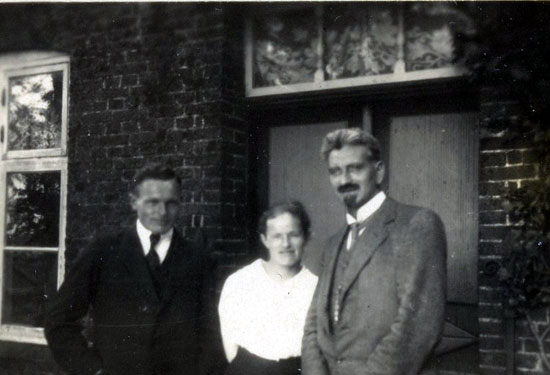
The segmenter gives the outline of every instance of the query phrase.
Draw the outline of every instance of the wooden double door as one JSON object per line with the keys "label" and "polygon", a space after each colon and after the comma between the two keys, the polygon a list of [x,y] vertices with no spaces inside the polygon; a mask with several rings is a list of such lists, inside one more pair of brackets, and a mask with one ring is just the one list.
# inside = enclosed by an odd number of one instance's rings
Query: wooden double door
{"label": "wooden double door", "polygon": [[325,133],[338,128],[358,126],[373,133],[381,142],[386,169],[384,189],[390,196],[402,202],[430,208],[439,214],[444,223],[448,240],[447,321],[440,366],[442,370],[468,374],[477,372],[477,347],[473,344],[477,335],[478,189],[478,111],[475,102],[468,95],[440,95],[379,100],[355,99],[354,101],[291,106],[261,111],[253,119],[257,137],[252,148],[253,168],[257,185],[255,203],[258,211],[275,202],[296,199],[304,204],[312,219],[312,239],[306,250],[305,263],[316,272],[318,243],[338,230],[345,222],[345,210],[333,191],[329,182],[326,164],[320,157],[320,146]]}

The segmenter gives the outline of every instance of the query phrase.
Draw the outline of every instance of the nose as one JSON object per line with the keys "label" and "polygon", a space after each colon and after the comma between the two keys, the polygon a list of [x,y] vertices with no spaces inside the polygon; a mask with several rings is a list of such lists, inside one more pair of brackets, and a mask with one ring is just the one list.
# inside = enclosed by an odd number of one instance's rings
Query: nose
{"label": "nose", "polygon": [[159,203],[157,209],[159,214],[161,215],[165,215],[167,211],[165,203]]}
{"label": "nose", "polygon": [[340,185],[344,185],[351,182],[351,180],[350,173],[347,171],[345,171],[341,173],[340,178]]}
{"label": "nose", "polygon": [[286,249],[287,248],[290,246],[290,241],[289,236],[283,236],[282,241],[283,241],[283,245]]}

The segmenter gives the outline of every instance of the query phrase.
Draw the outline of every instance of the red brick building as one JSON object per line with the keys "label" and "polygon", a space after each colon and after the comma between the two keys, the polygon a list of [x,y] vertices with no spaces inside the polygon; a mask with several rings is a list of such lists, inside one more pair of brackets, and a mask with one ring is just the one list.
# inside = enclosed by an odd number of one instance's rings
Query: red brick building
{"label": "red brick building", "polygon": [[[541,178],[530,142],[512,139],[507,130],[520,115],[512,81],[470,81],[453,61],[452,32],[461,27],[467,35],[477,25],[450,5],[365,4],[362,8],[327,3],[285,5],[209,3],[135,3],[129,4],[0,4],[0,71],[2,95],[0,121],[2,141],[0,223],[3,240],[1,251],[0,371],[4,374],[59,374],[41,335],[41,314],[44,298],[62,279],[66,268],[90,238],[130,223],[131,212],[127,199],[128,180],[147,161],[163,161],[175,167],[184,179],[183,206],[179,224],[188,237],[201,227],[213,244],[212,253],[218,264],[218,286],[228,273],[256,255],[255,222],[260,211],[273,201],[285,198],[301,198],[316,219],[308,260],[314,268],[316,242],[343,218],[331,193],[318,150],[323,133],[337,126],[360,126],[373,132],[382,142],[389,171],[386,189],[401,200],[432,207],[443,217],[450,242],[448,323],[439,369],[441,374],[545,374],[535,343],[523,321],[512,322],[503,316],[501,291],[494,269],[505,253],[503,241],[511,224],[501,207],[503,188],[518,187]],[[546,4],[516,4],[518,11],[550,16]],[[514,34],[515,19],[501,19],[498,31]],[[488,127],[489,120],[499,117],[509,125],[497,131]],[[499,15],[501,3],[483,9]],[[550,324],[548,313],[538,320],[542,328]],[[32,126],[40,128],[39,136],[27,135]],[[15,226],[14,217],[32,224]]]}

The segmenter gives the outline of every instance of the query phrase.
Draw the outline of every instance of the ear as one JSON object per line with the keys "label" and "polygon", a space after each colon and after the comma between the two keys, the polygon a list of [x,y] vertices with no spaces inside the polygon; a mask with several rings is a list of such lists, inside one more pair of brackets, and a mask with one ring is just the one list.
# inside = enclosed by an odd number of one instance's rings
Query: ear
{"label": "ear", "polygon": [[267,239],[266,236],[262,233],[260,233],[260,238],[264,246],[267,248],[266,241],[267,243]]}
{"label": "ear", "polygon": [[383,161],[381,160],[377,162],[375,167],[376,169],[376,181],[377,185],[380,185],[382,182],[384,178],[385,174],[385,165]]}
{"label": "ear", "polygon": [[133,193],[129,193],[129,198],[130,204],[132,208],[132,210],[137,211],[137,198]]}

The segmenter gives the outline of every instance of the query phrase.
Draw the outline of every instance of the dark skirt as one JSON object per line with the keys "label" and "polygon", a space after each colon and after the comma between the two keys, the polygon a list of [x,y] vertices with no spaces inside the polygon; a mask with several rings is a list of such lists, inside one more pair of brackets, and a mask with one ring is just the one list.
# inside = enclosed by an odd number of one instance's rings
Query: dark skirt
{"label": "dark skirt", "polygon": [[295,357],[287,359],[283,359],[278,361],[268,360],[255,355],[243,348],[239,347],[237,355],[229,365],[224,374],[225,375],[297,375],[301,374],[301,364],[300,357]]}

